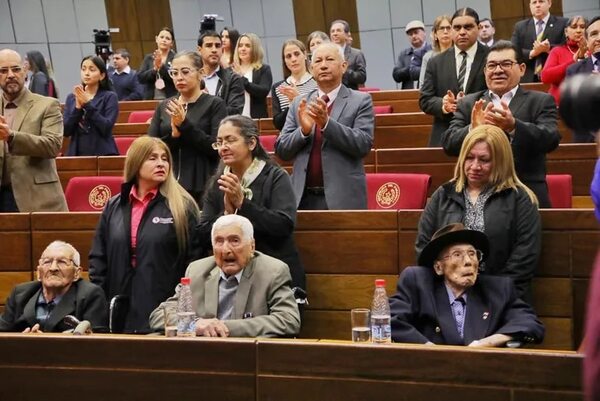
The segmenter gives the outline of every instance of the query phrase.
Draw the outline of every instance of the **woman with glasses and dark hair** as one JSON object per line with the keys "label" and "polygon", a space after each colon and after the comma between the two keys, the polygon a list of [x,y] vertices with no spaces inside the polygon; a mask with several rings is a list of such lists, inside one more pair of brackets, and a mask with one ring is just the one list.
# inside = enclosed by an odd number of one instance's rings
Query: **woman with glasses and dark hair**
{"label": "woman with glasses and dark hair", "polygon": [[462,223],[468,229],[484,232],[490,240],[490,249],[485,262],[481,267],[484,274],[511,276],[517,288],[518,295],[526,301],[531,302],[530,284],[539,259],[541,244],[541,225],[537,199],[533,192],[519,180],[515,172],[513,154],[506,134],[502,129],[489,125],[480,125],[469,133],[465,138],[455,167],[454,178],[441,186],[434,192],[420,219],[415,247],[418,257],[437,230],[451,223]]}
{"label": "woman with glasses and dark hair", "polygon": [[75,86],[72,93],[67,96],[64,111],[64,136],[70,138],[69,145],[66,156],[102,156],[119,154],[112,132],[113,127],[117,120],[119,109],[117,94],[112,90],[112,86],[108,76],[105,62],[99,56],[87,56],[82,60],[80,68],[81,84]]}
{"label": "woman with glasses and dark hair", "polygon": [[296,221],[296,202],[290,178],[285,170],[273,162],[258,140],[259,133],[257,125],[251,118],[234,114],[221,120],[216,141],[213,145],[222,160],[218,169],[207,185],[201,221],[198,227],[199,238],[204,249],[211,249],[211,228],[217,218],[225,214],[238,214],[246,217],[253,223],[257,250],[288,263],[294,287],[305,288],[305,276],[295,244],[293,234]]}
{"label": "woman with glasses and dark hair", "polygon": [[177,94],[173,81],[169,75],[168,72],[175,54],[174,48],[174,33],[172,29],[168,27],[163,27],[155,37],[157,48],[153,53],[147,54],[144,58],[141,66],[138,71],[138,80],[145,86],[144,95],[144,99],[155,99],[159,100],[174,96]]}
{"label": "woman with glasses and dark hair", "polygon": [[157,107],[150,124],[148,135],[161,138],[169,147],[173,156],[173,171],[178,182],[200,203],[207,179],[213,174],[218,162],[218,155],[211,145],[215,142],[219,123],[227,114],[226,106],[224,101],[203,91],[202,58],[197,52],[185,51],[177,54],[173,59],[169,73],[178,91],[178,95],[162,101]]}

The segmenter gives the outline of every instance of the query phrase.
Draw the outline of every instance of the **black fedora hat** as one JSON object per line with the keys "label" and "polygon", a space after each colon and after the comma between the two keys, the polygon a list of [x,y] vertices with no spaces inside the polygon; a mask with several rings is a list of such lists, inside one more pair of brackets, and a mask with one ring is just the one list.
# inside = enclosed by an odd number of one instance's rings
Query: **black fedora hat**
{"label": "black fedora hat", "polygon": [[483,253],[483,257],[482,261],[486,259],[487,254],[489,251],[489,242],[486,235],[479,231],[466,229],[462,223],[454,223],[441,228],[435,232],[431,240],[422,251],[417,262],[420,266],[433,267],[433,263],[438,257],[441,251],[448,246],[459,243],[465,243],[470,244]]}

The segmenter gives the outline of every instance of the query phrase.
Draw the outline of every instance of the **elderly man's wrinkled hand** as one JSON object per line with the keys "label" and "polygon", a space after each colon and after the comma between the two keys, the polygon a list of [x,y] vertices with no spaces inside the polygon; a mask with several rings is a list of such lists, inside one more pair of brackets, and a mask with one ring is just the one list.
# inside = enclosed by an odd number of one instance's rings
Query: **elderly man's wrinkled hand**
{"label": "elderly man's wrinkled hand", "polygon": [[196,333],[198,336],[213,337],[229,337],[229,330],[225,324],[219,319],[214,318],[212,319],[200,319],[196,321]]}

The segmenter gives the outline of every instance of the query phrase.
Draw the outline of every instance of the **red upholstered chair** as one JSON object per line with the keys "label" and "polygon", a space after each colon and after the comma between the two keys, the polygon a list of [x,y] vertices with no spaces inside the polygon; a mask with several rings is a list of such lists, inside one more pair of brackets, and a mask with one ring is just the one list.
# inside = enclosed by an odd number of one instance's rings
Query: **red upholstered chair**
{"label": "red upholstered chair", "polygon": [[65,195],[69,211],[101,211],[108,200],[113,196],[120,193],[123,178],[119,176],[88,176],[84,177],[74,177],[69,180],[65,191]]}
{"label": "red upholstered chair", "polygon": [[375,87],[361,87],[360,86],[359,91],[364,92],[374,92],[379,91],[382,89]]}
{"label": "red upholstered chair", "polygon": [[555,174],[550,175],[546,175],[546,179],[548,186],[550,201],[552,208],[572,208],[572,198],[573,194],[572,181],[572,176],[568,174]]}
{"label": "red upholstered chair", "polygon": [[126,155],[127,151],[131,145],[134,140],[138,138],[137,137],[129,136],[117,136],[114,138],[120,155]]}
{"label": "red upholstered chair", "polygon": [[368,209],[389,209],[393,210],[400,209],[423,209],[426,203],[428,190],[431,183],[431,176],[427,174],[389,173],[366,173],[368,204]]}
{"label": "red upholstered chair", "polygon": [[129,114],[128,119],[128,123],[145,123],[150,119],[152,118],[154,114],[154,110],[145,110],[141,111],[134,111]]}
{"label": "red upholstered chair", "polygon": [[260,143],[264,149],[268,152],[274,152],[274,148],[275,142],[277,138],[277,135],[260,135],[259,138]]}
{"label": "red upholstered chair", "polygon": [[388,114],[393,113],[393,107],[390,105],[380,105],[378,106],[374,106],[374,114]]}

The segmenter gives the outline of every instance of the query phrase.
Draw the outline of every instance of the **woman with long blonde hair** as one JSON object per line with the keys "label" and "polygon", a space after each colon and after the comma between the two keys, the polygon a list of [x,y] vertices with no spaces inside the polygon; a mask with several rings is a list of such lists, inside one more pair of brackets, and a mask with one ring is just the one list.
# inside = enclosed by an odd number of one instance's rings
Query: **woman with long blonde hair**
{"label": "woman with long blonde hair", "polygon": [[466,228],[483,232],[488,236],[490,243],[490,252],[485,263],[481,266],[483,274],[503,275],[512,277],[517,288],[518,295],[527,301],[531,301],[530,285],[539,257],[541,245],[541,225],[537,199],[533,192],[519,180],[515,171],[513,154],[507,136],[502,129],[489,125],[481,125],[471,131],[465,138],[455,167],[454,178],[441,186],[434,192],[420,219],[416,243],[417,256],[438,229],[452,223],[463,223]]}
{"label": "woman with long blonde hair", "polygon": [[90,280],[103,288],[108,300],[118,295],[128,297],[130,306],[125,322],[124,332],[143,333],[150,331],[148,320],[150,313],[163,301],[169,297],[185,271],[188,264],[197,258],[198,250],[193,247],[193,230],[199,220],[200,213],[196,202],[176,180],[172,170],[173,158],[167,145],[161,139],[145,136],[135,140],[127,152],[124,170],[124,182],[121,193],[113,197],[106,205],[98,225],[89,258]]}

